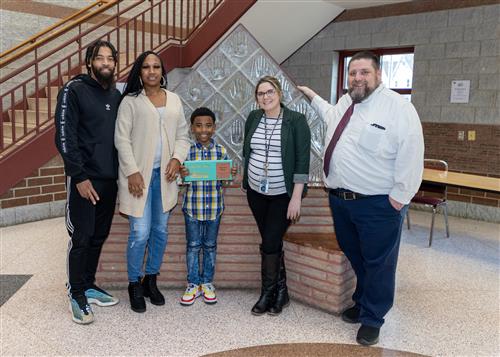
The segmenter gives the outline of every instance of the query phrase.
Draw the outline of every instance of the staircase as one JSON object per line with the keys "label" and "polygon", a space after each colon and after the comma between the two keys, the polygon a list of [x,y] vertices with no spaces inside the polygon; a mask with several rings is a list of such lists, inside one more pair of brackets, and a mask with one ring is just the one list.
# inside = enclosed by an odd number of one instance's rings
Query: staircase
{"label": "staircase", "polygon": [[[143,1],[101,0],[92,4],[12,49],[0,54],[2,92],[0,96],[0,195],[57,154],[54,144],[54,115],[58,91],[69,78],[86,70],[83,61],[87,47],[96,39],[110,40],[116,47],[120,57],[117,66],[117,78],[124,81],[136,57],[145,50],[155,50],[166,60],[167,70],[180,67],[190,67],[249,8],[254,4],[256,0],[155,0]],[[97,16],[105,18],[96,24],[89,25],[87,19]]]}

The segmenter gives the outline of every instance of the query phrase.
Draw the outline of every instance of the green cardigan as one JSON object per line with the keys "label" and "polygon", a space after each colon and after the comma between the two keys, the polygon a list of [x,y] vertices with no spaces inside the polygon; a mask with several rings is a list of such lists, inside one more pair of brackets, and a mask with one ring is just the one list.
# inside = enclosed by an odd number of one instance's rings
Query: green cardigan
{"label": "green cardigan", "polygon": [[[294,183],[305,183],[303,194],[306,192],[309,173],[310,155],[311,137],[310,130],[305,117],[303,114],[289,109],[281,103],[283,111],[283,118],[281,132],[281,151],[285,185],[288,195],[291,197],[293,190]],[[244,189],[248,189],[248,165],[250,154],[250,141],[264,113],[263,109],[259,109],[251,112],[246,120],[243,147],[243,157],[244,163],[243,180],[242,185]]]}

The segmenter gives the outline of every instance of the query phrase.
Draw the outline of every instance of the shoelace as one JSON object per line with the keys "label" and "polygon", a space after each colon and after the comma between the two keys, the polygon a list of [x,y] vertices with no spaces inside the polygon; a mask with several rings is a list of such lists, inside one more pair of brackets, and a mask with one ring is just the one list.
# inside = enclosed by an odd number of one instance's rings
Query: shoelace
{"label": "shoelace", "polygon": [[79,307],[82,312],[86,315],[90,314],[91,308],[89,304],[81,303],[79,301],[75,299],[76,300]]}
{"label": "shoelace", "polygon": [[142,298],[143,296],[143,294],[142,289],[133,289],[133,292],[134,298]]}
{"label": "shoelace", "polygon": [[87,315],[89,314],[91,310],[90,311],[90,307],[89,305],[85,305],[83,310],[81,311],[85,311],[83,312]]}

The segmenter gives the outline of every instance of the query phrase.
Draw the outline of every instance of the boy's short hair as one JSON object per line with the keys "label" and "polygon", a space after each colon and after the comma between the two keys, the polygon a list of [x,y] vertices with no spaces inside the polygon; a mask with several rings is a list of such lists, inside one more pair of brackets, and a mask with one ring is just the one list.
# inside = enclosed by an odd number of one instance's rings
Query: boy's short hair
{"label": "boy's short hair", "polygon": [[216,118],[214,112],[209,109],[205,107],[199,107],[192,112],[190,119],[191,124],[195,123],[194,122],[194,119],[199,116],[210,116],[215,124]]}

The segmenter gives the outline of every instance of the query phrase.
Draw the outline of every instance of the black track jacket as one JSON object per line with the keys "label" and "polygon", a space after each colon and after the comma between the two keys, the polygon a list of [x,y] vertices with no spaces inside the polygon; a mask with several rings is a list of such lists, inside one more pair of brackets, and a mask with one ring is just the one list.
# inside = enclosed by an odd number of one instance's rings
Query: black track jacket
{"label": "black track jacket", "polygon": [[114,132],[118,106],[120,102],[120,92],[113,87],[107,90],[88,75],[84,74],[75,77],[68,81],[58,94],[55,116],[55,123],[56,131],[55,142],[58,150],[63,158],[66,175],[71,177],[76,184],[87,179],[117,179],[118,173],[118,163],[117,154],[114,144]]}

